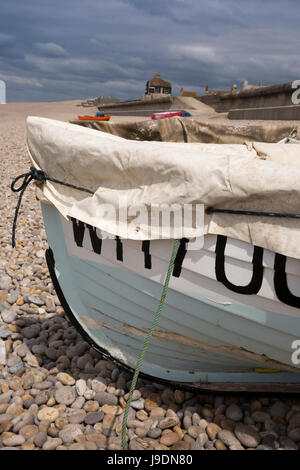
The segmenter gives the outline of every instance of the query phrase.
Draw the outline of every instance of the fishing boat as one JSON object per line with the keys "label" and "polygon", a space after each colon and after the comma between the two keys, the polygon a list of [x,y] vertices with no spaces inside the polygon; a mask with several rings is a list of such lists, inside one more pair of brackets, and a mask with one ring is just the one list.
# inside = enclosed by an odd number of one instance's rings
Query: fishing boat
{"label": "fishing boat", "polygon": [[85,121],[109,121],[111,116],[110,115],[100,116],[80,116],[79,114],[78,119],[78,120]]}
{"label": "fishing boat", "polygon": [[[126,139],[97,130],[37,117],[28,117],[27,122],[28,150],[34,168],[48,177],[37,182],[37,195],[40,200],[49,246],[46,257],[50,273],[58,296],[67,314],[84,337],[97,349],[130,369],[134,369],[159,301],[175,238],[180,239],[164,307],[143,362],[142,371],[145,376],[196,390],[300,392],[300,350],[300,298],[297,294],[300,282],[300,222],[298,218],[300,185],[299,148],[295,145],[257,143],[252,145],[221,145],[196,143],[142,142]],[[118,207],[120,197],[125,195],[131,204],[199,203],[203,205],[203,225],[188,227],[182,236],[169,234],[160,221],[153,227],[127,214],[122,221],[113,219],[111,208]]]}

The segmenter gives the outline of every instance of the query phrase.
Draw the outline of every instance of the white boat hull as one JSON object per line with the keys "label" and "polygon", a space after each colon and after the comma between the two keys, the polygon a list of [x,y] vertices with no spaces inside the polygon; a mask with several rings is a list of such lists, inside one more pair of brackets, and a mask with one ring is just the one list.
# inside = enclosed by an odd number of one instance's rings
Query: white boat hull
{"label": "white boat hull", "polygon": [[[143,373],[160,379],[205,385],[214,383],[241,384],[257,383],[300,384],[300,369],[292,362],[293,342],[300,339],[300,308],[280,302],[274,283],[275,254],[267,250],[257,251],[253,260],[253,246],[233,239],[226,242],[224,271],[216,269],[216,248],[218,237],[209,234],[205,238],[204,247],[199,250],[189,250],[187,245],[181,247],[187,249],[181,265],[176,267],[177,271],[171,278],[166,301],[157,329],[153,336],[143,364]],[[100,234],[77,221],[71,222],[63,218],[53,206],[42,204],[43,214],[49,243],[55,263],[55,276],[73,317],[87,337],[97,346],[128,367],[134,369],[145,338],[154,318],[168,266],[172,248],[172,240],[154,240],[146,247],[139,241],[106,239],[99,242]],[[288,258],[286,264],[286,278],[290,293],[296,293],[299,285],[300,261]],[[224,239],[219,237],[218,263],[222,268],[222,251]],[[247,286],[244,293],[239,293],[240,286]],[[297,296],[291,294],[292,301]]]}

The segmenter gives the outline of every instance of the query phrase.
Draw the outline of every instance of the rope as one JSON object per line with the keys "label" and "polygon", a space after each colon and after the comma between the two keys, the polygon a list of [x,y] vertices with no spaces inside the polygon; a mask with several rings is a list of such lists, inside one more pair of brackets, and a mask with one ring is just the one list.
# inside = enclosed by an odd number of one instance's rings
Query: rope
{"label": "rope", "polygon": [[[11,184],[11,190],[14,192],[18,192],[20,193],[17,205],[15,211],[15,213],[12,230],[12,247],[15,248],[15,235],[17,222],[19,211],[24,193],[26,189],[32,180],[42,182],[49,181],[55,183],[85,192],[91,194],[95,194],[88,189],[80,187],[67,183],[57,180],[48,176],[45,172],[41,170],[37,170],[35,167],[31,167],[29,172],[24,174],[20,175],[13,180]],[[16,187],[16,183],[23,178],[22,184],[18,187]]]}
{"label": "rope", "polygon": [[[34,167],[31,167],[29,172],[18,176],[11,182],[11,191],[20,193],[17,205],[16,207],[12,230],[12,247],[15,248],[15,235],[18,216],[23,196],[26,189],[32,180],[40,182],[44,182],[48,181],[68,187],[74,189],[91,194],[95,194],[91,190],[68,183],[49,177],[44,171],[38,170]],[[300,219],[300,214],[282,213],[266,212],[242,210],[220,209],[209,207],[206,210],[206,214],[219,213],[235,214],[242,215],[254,216],[273,217]],[[18,187],[16,187],[16,183],[23,178],[22,184]],[[182,124],[184,131],[184,125]]]}
{"label": "rope", "polygon": [[270,217],[289,218],[298,219],[300,218],[300,214],[284,213],[265,212],[255,211],[241,210],[223,209],[219,209],[211,207],[210,207],[206,209],[206,213],[208,214],[217,213],[225,213],[229,214],[255,216]]}
{"label": "rope", "polygon": [[165,301],[169,284],[170,277],[173,269],[175,259],[178,249],[179,244],[179,240],[175,239],[167,273],[159,305],[155,316],[153,322],[151,329],[149,331],[145,341],[136,366],[130,389],[128,401],[127,401],[124,413],[122,425],[122,446],[123,450],[127,450],[126,433],[126,429],[127,421],[133,393],[135,389],[138,377],[142,366],[143,360],[152,336],[155,330],[161,314]]}

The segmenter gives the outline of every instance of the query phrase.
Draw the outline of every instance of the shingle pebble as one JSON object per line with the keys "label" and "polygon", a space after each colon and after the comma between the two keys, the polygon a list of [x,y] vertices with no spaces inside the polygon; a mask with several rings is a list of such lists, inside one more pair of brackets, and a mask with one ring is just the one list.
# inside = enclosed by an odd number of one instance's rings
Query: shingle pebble
{"label": "shingle pebble", "polygon": [[76,398],[76,394],[75,389],[69,386],[62,386],[55,391],[55,398],[57,402],[62,404],[69,405],[73,403]]}
{"label": "shingle pebble", "polygon": [[97,411],[99,412],[93,412],[89,413],[85,416],[84,421],[86,424],[93,425],[97,423],[102,421],[104,417],[104,413],[101,411]]}
{"label": "shingle pebble", "polygon": [[242,423],[237,423],[234,432],[240,443],[244,446],[248,448],[254,448],[258,446],[261,440],[261,437],[257,431],[253,428],[249,426]]}

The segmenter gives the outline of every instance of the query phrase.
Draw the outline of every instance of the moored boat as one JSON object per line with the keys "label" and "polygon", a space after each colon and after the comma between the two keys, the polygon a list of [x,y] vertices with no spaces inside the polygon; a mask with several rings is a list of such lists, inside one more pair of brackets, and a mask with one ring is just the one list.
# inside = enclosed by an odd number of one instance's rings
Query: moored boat
{"label": "moored boat", "polygon": [[[239,145],[183,144],[159,142],[135,142],[105,133],[68,124],[39,118],[28,118],[28,147],[33,165],[52,178],[90,189],[90,196],[47,180],[38,188],[49,245],[47,261],[58,294],[67,312],[84,335],[92,344],[129,368],[134,368],[160,298],[164,276],[168,268],[174,238],[181,238],[164,309],[144,360],[142,372],[149,376],[178,383],[192,383],[202,389],[237,390],[288,390],[287,386],[300,387],[300,374],[296,349],[300,334],[300,302],[297,292],[300,273],[299,229],[297,217],[274,217],[274,213],[289,215],[297,213],[300,169],[294,161],[298,146],[289,146],[288,152],[280,145],[257,144],[253,147]],[[205,216],[204,227],[190,227],[183,237],[166,236],[160,224],[149,237],[149,226],[130,220],[114,222],[105,204],[116,206],[120,195],[126,194],[132,204],[142,203],[200,203],[207,207],[218,205],[229,211],[234,203],[242,212],[254,207],[261,215],[217,213]],[[285,162],[280,161],[280,148],[285,154]],[[164,236],[160,239],[155,231],[159,228]],[[273,214],[268,218],[266,208]]]}
{"label": "moored boat", "polygon": [[183,111],[166,111],[168,112],[163,112],[153,113],[151,117],[153,121],[154,120],[164,119],[168,118],[173,117],[185,116],[185,112]]}
{"label": "moored boat", "polygon": [[80,116],[79,114],[78,119],[78,120],[87,121],[109,121],[111,116],[110,115],[102,116]]}

